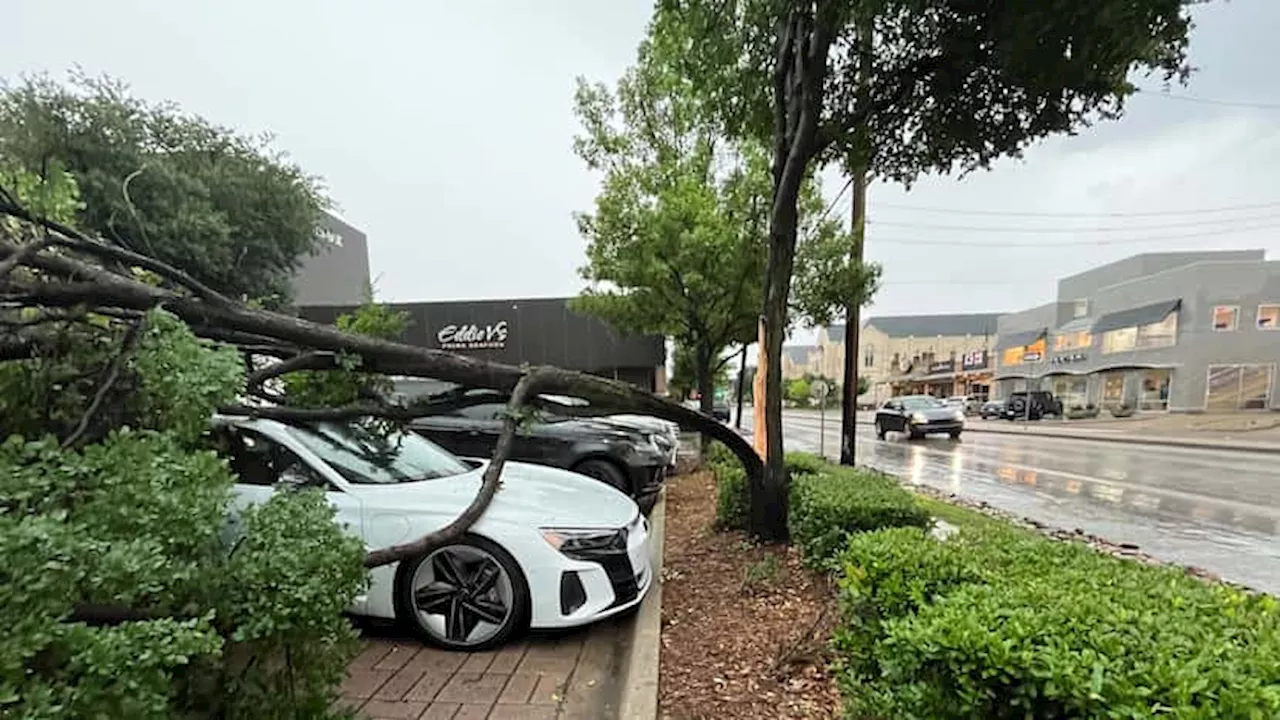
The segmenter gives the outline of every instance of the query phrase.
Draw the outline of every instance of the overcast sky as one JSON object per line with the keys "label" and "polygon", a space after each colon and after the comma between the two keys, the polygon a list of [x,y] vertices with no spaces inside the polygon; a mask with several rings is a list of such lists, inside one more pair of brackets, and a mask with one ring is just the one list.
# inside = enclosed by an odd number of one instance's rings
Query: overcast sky
{"label": "overcast sky", "polygon": [[[574,295],[582,286],[576,273],[584,250],[570,213],[590,208],[598,182],[572,153],[574,76],[612,82],[631,61],[651,10],[650,0],[307,1],[173,3],[159,0],[6,0],[6,45],[0,52],[0,77],[40,71],[61,75],[74,65],[127,80],[143,98],[175,100],[186,109],[245,131],[268,131],[307,171],[323,177],[344,218],[367,232],[378,297],[395,301]],[[1280,1],[1233,0],[1200,10],[1191,49],[1199,71],[1179,94],[1192,99],[1137,96],[1124,120],[1035,147],[1025,158],[964,179],[926,179],[911,190],[876,184],[870,193],[867,255],[884,265],[884,284],[870,315],[1020,310],[1052,299],[1055,278],[1144,250],[1263,247],[1280,258],[1280,51]],[[1225,214],[1189,211],[1266,203],[1274,206]],[[844,180],[831,174],[827,190],[834,197]],[[1109,213],[1151,213],[1145,217],[1089,217]]]}

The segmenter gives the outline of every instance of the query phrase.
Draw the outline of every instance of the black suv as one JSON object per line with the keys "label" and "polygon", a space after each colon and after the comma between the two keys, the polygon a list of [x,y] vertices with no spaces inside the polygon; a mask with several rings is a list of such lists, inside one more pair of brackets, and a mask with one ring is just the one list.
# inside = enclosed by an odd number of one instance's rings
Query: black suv
{"label": "black suv", "polygon": [[[666,437],[602,420],[562,416],[544,410],[538,413],[536,420],[517,433],[510,460],[545,465],[573,471],[608,484],[633,497],[646,513],[652,508],[665,479],[672,450]],[[412,429],[458,456],[485,459],[491,457],[501,430],[506,397],[490,393],[474,397],[464,406],[446,413],[420,418],[409,424]]]}
{"label": "black suv", "polygon": [[1039,420],[1046,416],[1061,417],[1063,412],[1062,403],[1058,400],[1048,391],[1018,391],[1012,393],[1006,398],[1002,413],[1004,418],[1008,420],[1016,420],[1020,419]]}

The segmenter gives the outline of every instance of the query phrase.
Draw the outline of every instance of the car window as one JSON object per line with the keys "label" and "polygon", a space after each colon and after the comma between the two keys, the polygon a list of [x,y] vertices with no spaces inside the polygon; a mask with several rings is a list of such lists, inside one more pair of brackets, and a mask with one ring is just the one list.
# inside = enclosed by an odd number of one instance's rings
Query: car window
{"label": "car window", "polygon": [[919,410],[940,407],[945,404],[935,398],[927,397],[906,397],[901,400],[903,408],[907,410]]}
{"label": "car window", "polygon": [[505,405],[500,403],[483,403],[462,408],[458,412],[458,416],[474,420],[501,420]]}
{"label": "car window", "polygon": [[296,438],[350,482],[362,484],[390,484],[434,479],[467,473],[471,468],[461,460],[430,441],[412,432],[394,432],[383,434],[366,429],[356,424],[332,423],[318,423],[307,427],[293,426],[289,428]]}
{"label": "car window", "polygon": [[229,454],[230,467],[240,483],[261,486],[272,486],[282,483],[294,487],[311,487],[333,490],[332,486],[313,468],[292,451],[275,441],[253,430],[239,428],[234,431],[227,429],[218,429],[216,438],[217,446]]}

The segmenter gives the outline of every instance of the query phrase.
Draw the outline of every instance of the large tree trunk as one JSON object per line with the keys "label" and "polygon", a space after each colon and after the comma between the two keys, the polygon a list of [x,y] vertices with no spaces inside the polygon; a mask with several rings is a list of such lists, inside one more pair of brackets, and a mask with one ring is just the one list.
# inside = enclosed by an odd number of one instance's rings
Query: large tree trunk
{"label": "large tree trunk", "polygon": [[773,74],[774,134],[772,166],[773,194],[770,212],[770,238],[764,305],[765,343],[762,352],[767,353],[765,387],[766,463],[760,480],[750,484],[748,530],[765,541],[787,541],[788,480],[784,462],[782,427],[782,395],[781,360],[798,228],[798,202],[801,185],[818,148],[816,142],[827,56],[832,36],[830,23],[836,22],[828,6],[822,19],[816,18],[805,7],[794,7],[777,26],[777,55]]}

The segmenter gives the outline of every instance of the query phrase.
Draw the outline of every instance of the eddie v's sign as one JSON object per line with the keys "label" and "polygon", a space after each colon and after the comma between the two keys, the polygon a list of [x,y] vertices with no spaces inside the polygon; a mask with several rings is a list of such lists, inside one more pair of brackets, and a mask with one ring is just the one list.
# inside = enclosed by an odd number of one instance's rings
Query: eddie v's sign
{"label": "eddie v's sign", "polygon": [[476,349],[503,349],[508,336],[508,323],[504,320],[493,324],[482,326],[474,324],[460,325],[448,325],[440,329],[436,335],[438,343],[440,349],[451,350]]}

